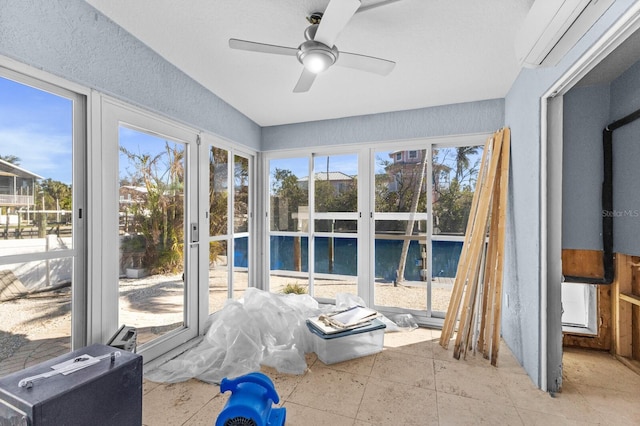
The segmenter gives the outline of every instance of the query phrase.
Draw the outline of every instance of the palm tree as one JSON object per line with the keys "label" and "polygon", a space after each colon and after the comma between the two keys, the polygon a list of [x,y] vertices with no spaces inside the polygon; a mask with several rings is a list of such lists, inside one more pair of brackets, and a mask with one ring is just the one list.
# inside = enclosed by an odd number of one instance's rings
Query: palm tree
{"label": "palm tree", "polygon": [[14,155],[0,155],[0,160],[2,160],[15,165],[18,166],[20,165],[21,159],[18,157]]}
{"label": "palm tree", "polygon": [[470,156],[477,154],[479,148],[476,146],[464,146],[456,148],[456,179],[461,182],[464,176],[465,170],[469,168],[470,162]]}

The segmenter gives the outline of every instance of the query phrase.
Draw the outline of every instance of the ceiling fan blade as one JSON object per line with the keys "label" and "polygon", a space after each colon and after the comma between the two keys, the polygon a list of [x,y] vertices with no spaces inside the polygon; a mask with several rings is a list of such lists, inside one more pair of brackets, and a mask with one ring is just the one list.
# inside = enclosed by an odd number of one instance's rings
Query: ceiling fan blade
{"label": "ceiling fan blade", "polygon": [[298,93],[307,92],[311,87],[315,79],[317,74],[311,72],[304,68],[302,73],[293,91],[294,93]]}
{"label": "ceiling fan blade", "polygon": [[298,49],[281,46],[267,44],[248,41],[235,39],[231,38],[229,41],[229,47],[234,49],[250,51],[263,53],[276,54],[290,56],[296,56]]}
{"label": "ceiling fan blade", "polygon": [[395,68],[395,62],[392,61],[374,57],[345,52],[340,52],[338,59],[335,64],[340,66],[352,68],[385,76],[389,74]]}
{"label": "ceiling fan blade", "polygon": [[348,22],[358,9],[361,4],[360,0],[331,0],[322,16],[321,20],[314,38],[315,41],[322,43],[332,48],[337,38]]}
{"label": "ceiling fan blade", "polygon": [[359,13],[374,9],[379,7],[384,6],[401,1],[403,0],[384,0],[376,3],[361,7],[357,10],[357,13]]}

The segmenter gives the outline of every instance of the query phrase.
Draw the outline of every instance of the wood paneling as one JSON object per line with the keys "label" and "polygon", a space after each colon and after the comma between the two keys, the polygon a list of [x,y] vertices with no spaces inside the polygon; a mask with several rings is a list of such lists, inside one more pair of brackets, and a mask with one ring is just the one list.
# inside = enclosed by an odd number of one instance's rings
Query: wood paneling
{"label": "wood paneling", "polygon": [[[612,320],[611,285],[598,285],[597,303],[598,311],[598,334],[594,336],[583,335],[567,333],[563,333],[563,346],[569,346],[605,350],[611,350],[612,334]],[[595,278],[602,278],[603,274],[602,251],[590,250],[584,250],[566,249],[562,251],[562,269],[564,275]]]}
{"label": "wood paneling", "polygon": [[613,333],[613,352],[617,358],[639,374],[640,372],[640,257],[616,253],[616,274],[612,291]]}

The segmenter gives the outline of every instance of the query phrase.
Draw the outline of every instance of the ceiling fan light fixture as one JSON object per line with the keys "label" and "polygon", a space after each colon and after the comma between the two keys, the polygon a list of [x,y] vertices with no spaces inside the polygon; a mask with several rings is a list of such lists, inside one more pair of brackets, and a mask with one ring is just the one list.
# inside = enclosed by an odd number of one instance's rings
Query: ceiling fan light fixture
{"label": "ceiling fan light fixture", "polygon": [[325,70],[333,64],[330,57],[324,53],[320,51],[312,51],[305,55],[302,61],[305,68],[309,71],[316,74],[321,72]]}
{"label": "ceiling fan light fixture", "polygon": [[338,51],[335,47],[331,48],[321,43],[310,40],[302,44],[299,48],[297,56],[300,63],[310,72],[317,74],[324,71],[332,65],[334,64],[338,57]]}

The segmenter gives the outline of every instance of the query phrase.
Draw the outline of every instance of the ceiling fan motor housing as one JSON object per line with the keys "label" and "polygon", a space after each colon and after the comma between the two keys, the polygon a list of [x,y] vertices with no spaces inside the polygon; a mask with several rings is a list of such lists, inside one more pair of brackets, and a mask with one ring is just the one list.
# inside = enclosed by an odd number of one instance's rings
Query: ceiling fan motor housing
{"label": "ceiling fan motor housing", "polygon": [[[334,45],[341,32],[352,17],[357,11],[361,10],[361,0],[329,0],[329,4],[323,13],[315,12],[306,18],[310,25],[304,31],[305,41],[296,48],[235,39],[229,39],[229,46],[234,49],[289,56],[296,56],[304,68],[293,91],[295,93],[307,92],[312,85],[317,75],[337,63],[340,66],[368,72],[384,76],[388,75],[395,66],[395,62],[385,59],[345,52],[339,53],[338,48]],[[399,0],[383,0],[366,8],[368,9]]]}
{"label": "ceiling fan motor housing", "polygon": [[333,65],[338,58],[339,52],[335,46],[331,48],[321,43],[311,40],[307,40],[300,45],[297,54],[298,59],[309,71],[316,72],[320,72]]}
{"label": "ceiling fan motor housing", "polygon": [[330,47],[322,43],[315,41],[314,38],[319,24],[313,24],[306,28],[304,35],[307,40],[298,47],[297,57],[300,63],[301,63],[310,71],[314,73],[318,73],[325,70],[335,63],[339,55],[338,49],[334,46]]}

